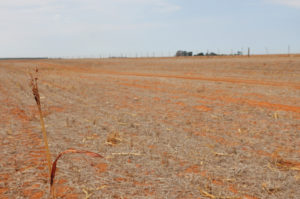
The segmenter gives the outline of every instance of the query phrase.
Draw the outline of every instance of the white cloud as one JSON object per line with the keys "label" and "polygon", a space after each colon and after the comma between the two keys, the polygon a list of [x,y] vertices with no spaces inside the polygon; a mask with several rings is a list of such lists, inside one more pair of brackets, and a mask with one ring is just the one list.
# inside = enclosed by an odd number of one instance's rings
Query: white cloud
{"label": "white cloud", "polygon": [[161,13],[168,13],[175,12],[181,9],[182,8],[178,5],[172,3],[166,0],[124,0],[130,2],[139,2],[144,4],[148,6],[153,6],[155,10]]}
{"label": "white cloud", "polygon": [[57,7],[74,7],[79,6],[83,9],[88,8],[102,8],[107,9],[107,7],[118,7],[122,6],[139,7],[147,6],[149,10],[152,9],[161,12],[171,12],[178,11],[181,7],[169,1],[171,0],[109,0],[111,1],[103,0],[8,0],[10,1],[4,0],[0,0],[0,10],[4,9],[15,8],[28,8],[35,9],[45,7],[49,8],[54,6]]}
{"label": "white cloud", "polygon": [[[103,0],[23,0],[0,0],[0,24],[4,24],[8,27],[15,27],[12,29],[20,29],[26,27],[33,27],[44,26],[44,24],[55,29],[58,25],[65,29],[71,26],[81,26],[83,27],[87,25],[104,26],[108,29],[121,28],[128,26],[132,28],[141,25],[141,28],[152,27],[152,24],[157,22],[147,21],[147,24],[143,25],[143,18],[145,18],[165,14],[171,14],[176,11],[180,10],[180,6],[169,2],[171,0],[109,0],[111,1]],[[108,28],[106,24],[110,24]]]}
{"label": "white cloud", "polygon": [[165,2],[161,1],[163,2],[159,2],[157,5],[157,11],[161,12],[162,13],[168,13],[175,12],[181,9],[182,8],[178,5],[176,5]]}
{"label": "white cloud", "polygon": [[288,6],[296,8],[299,8],[300,10],[300,0],[267,0],[270,2],[274,3]]}
{"label": "white cloud", "polygon": [[[22,53],[36,55],[45,51],[45,46],[49,47],[49,53],[51,48],[59,50],[62,46],[81,46],[83,52],[93,46],[98,49],[105,44],[110,47],[110,44],[106,44],[109,40],[117,41],[115,45],[119,46],[118,42],[121,43],[131,39],[142,38],[144,34],[150,32],[154,33],[168,26],[169,15],[176,13],[181,8],[170,0],[73,0],[0,0],[0,22],[1,26],[0,37],[0,56],[10,55],[16,56]],[[73,47],[69,53],[75,52]]]}
{"label": "white cloud", "polygon": [[113,24],[116,23],[122,24],[131,23],[141,23],[140,19],[143,18],[165,14],[171,14],[181,9],[180,6],[169,2],[171,0],[109,0],[111,1],[103,0],[28,0],[0,0],[0,23],[14,24],[34,24],[38,25],[40,23],[53,23],[53,21],[59,22],[72,22],[77,24],[82,23],[94,23],[98,24],[109,23]]}

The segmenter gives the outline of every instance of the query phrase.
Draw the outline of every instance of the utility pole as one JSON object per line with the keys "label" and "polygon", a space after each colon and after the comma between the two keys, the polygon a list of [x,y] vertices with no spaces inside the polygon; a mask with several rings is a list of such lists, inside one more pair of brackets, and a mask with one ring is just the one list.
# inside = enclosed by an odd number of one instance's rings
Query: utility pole
{"label": "utility pole", "polygon": [[250,47],[248,47],[248,57],[250,57]]}
{"label": "utility pole", "polygon": [[288,56],[290,56],[290,45],[288,45]]}

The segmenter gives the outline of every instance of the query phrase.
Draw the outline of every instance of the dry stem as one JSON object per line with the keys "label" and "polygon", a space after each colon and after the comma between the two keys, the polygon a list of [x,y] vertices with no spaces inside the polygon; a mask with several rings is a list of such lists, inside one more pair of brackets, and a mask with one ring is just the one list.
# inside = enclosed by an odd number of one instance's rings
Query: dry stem
{"label": "dry stem", "polygon": [[36,76],[34,77],[31,73],[30,76],[31,76],[30,85],[31,86],[33,95],[36,102],[37,106],[39,112],[41,129],[43,134],[43,138],[45,146],[47,162],[48,162],[49,176],[51,176],[51,155],[48,144],[48,140],[43,117],[41,105],[40,101],[40,97],[38,87],[37,80],[38,80],[37,76],[38,70],[36,67],[35,73],[36,71]]}

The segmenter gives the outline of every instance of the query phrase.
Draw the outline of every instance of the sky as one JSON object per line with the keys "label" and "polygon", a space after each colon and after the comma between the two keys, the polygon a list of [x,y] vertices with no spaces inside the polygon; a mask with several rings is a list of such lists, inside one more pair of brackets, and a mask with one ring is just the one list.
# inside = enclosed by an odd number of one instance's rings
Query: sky
{"label": "sky", "polygon": [[249,46],[253,54],[260,54],[287,53],[289,47],[291,53],[300,53],[300,0],[8,0],[0,0],[0,57],[39,57],[43,56],[73,58],[82,57],[133,56],[165,56],[174,55],[177,50],[187,50],[195,53],[204,52],[229,53],[240,51],[246,53]]}

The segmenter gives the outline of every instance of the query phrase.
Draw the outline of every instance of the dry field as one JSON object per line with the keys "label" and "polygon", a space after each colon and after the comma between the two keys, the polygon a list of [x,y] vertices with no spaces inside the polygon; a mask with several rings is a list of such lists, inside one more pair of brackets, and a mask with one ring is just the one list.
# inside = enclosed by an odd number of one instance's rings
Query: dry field
{"label": "dry field", "polygon": [[48,133],[52,160],[60,152],[70,148],[87,150],[99,153],[106,158],[100,159],[73,154],[64,156],[58,164],[55,189],[58,198],[153,198],[204,199],[233,198],[248,199],[269,198],[300,199],[300,55],[288,56],[219,57],[213,58],[162,58],[116,59],[48,60],[0,60],[0,198],[49,198],[49,179],[37,109],[30,89],[28,72],[39,66],[39,86],[46,127]]}

